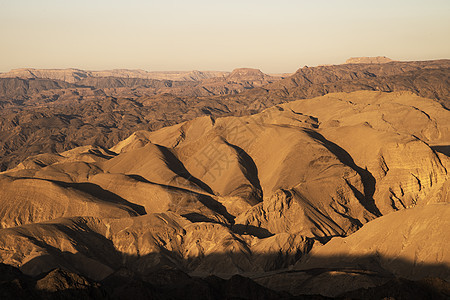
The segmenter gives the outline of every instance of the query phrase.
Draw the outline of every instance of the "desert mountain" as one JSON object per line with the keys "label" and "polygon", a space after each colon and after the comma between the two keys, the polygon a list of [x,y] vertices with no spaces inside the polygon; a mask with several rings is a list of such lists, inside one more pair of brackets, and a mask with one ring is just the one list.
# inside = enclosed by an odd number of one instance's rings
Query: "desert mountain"
{"label": "desert mountain", "polygon": [[[312,294],[334,296],[361,288],[387,285],[398,277],[421,281],[426,276],[438,274],[441,279],[450,279],[449,252],[442,246],[446,236],[449,194],[449,157],[433,149],[450,143],[450,112],[434,101],[407,92],[389,93],[362,91],[350,93],[339,93],[281,104],[249,116],[216,118],[205,116],[154,131],[138,131],[108,149],[96,146],[79,147],[68,151],[31,156],[16,167],[0,174],[0,220],[0,262],[17,267],[29,277],[60,268],[100,282],[125,271],[145,281],[159,270],[175,270],[204,278],[212,274],[228,278],[237,273],[252,277],[259,284],[247,283],[259,290],[260,285],[270,288],[273,293],[288,292],[293,295]],[[339,259],[329,258],[329,264],[321,258],[333,253],[349,258],[349,266],[342,267]],[[331,278],[335,278],[340,287],[332,291],[324,288]],[[415,245],[422,245],[420,251],[412,254]],[[433,235],[427,234],[429,225],[433,227]],[[405,223],[398,221],[399,213]]]}
{"label": "desert mountain", "polygon": [[[368,223],[355,233],[345,238],[339,237],[333,238],[330,242],[323,246],[315,248],[298,262],[291,272],[281,272],[273,276],[261,276],[256,281],[272,289],[288,291],[294,295],[314,294],[319,293],[330,297],[334,297],[353,289],[380,289],[395,276],[411,280],[436,277],[449,281],[450,252],[446,244],[450,237],[448,233],[450,206],[442,203],[421,207],[417,207],[396,212],[379,218]],[[311,270],[317,270],[315,274],[311,274]]]}
{"label": "desert mountain", "polygon": [[[227,280],[214,276],[210,276],[204,279],[194,278],[180,271],[166,270],[153,273],[147,277],[145,281],[124,270],[117,272],[100,282],[96,282],[78,274],[59,268],[34,277],[25,275],[19,270],[8,265],[0,264],[2,275],[0,279],[0,298],[5,299],[116,299],[155,299],[168,300],[192,298],[209,300],[216,299],[263,299],[267,300],[284,299],[293,299],[288,293],[281,293],[273,291],[258,284],[248,278],[236,275]],[[329,299],[325,297],[313,296],[306,299]]]}
{"label": "desert mountain", "polygon": [[271,83],[284,77],[267,75],[256,69],[242,68],[227,72],[202,72],[198,71],[186,72],[159,72],[153,73],[140,70],[87,71],[72,69],[57,70],[35,69],[20,69],[0,74],[0,100],[6,101],[17,100],[27,100],[39,98],[50,98],[55,99],[68,92],[69,87],[75,93],[83,93],[84,89],[98,90],[96,96],[103,95],[123,97],[135,97],[141,95],[155,95],[169,93],[176,95],[193,97],[200,96],[208,96],[234,94]]}
{"label": "desert mountain", "polygon": [[6,102],[6,101],[11,100],[12,104],[15,101],[22,101],[30,95],[36,94],[48,90],[56,90],[72,88],[76,88],[76,86],[72,84],[66,82],[53,80],[41,79],[35,79],[31,80],[15,78],[5,78],[0,80],[0,91],[1,99]]}
{"label": "desert mountain", "polygon": [[245,81],[262,81],[260,82],[266,81],[271,77],[263,73],[259,70],[258,69],[244,68],[234,69],[227,77],[227,80],[236,82]]}
{"label": "desert mountain", "polygon": [[77,69],[39,69],[26,68],[22,69],[14,69],[5,73],[0,73],[0,78],[12,78],[31,79],[35,78],[65,81],[69,83],[76,83],[87,78],[107,77],[130,78],[149,79],[160,80],[183,81],[198,81],[209,78],[216,77],[223,77],[229,74],[229,72],[211,71],[195,71],[173,72],[150,72],[142,70],[137,70],[119,69],[100,71],[88,71]]}
{"label": "desert mountain", "polygon": [[377,90],[386,92],[401,91],[410,91],[422,96],[438,100],[444,105],[449,105],[449,76],[450,60],[437,60],[433,61],[401,62],[393,62],[382,64],[346,64],[330,66],[306,67],[300,69],[293,75],[268,85],[261,89],[256,89],[247,92],[246,97],[253,99],[279,99],[271,101],[285,101],[309,98],[334,92],[350,92],[360,90]]}
{"label": "desert mountain", "polygon": [[[310,253],[308,258],[298,263],[300,269],[327,267],[336,268],[350,267],[370,269],[375,262],[389,273],[412,279],[416,279],[434,275],[447,280],[450,278],[445,266],[450,264],[450,250],[445,244],[450,238],[450,232],[441,229],[450,227],[450,221],[448,217],[450,213],[450,206],[446,204],[437,204],[423,207],[404,210],[384,216],[369,223],[354,234],[345,238],[335,238],[326,245],[316,249]],[[413,269],[403,269],[404,261],[414,261],[415,265]],[[376,258],[364,262],[358,258],[366,256]],[[333,257],[333,261],[320,259],[324,257]],[[439,257],[437,261],[433,258],[434,253]],[[437,265],[432,271],[428,266]],[[422,248],[422,244],[428,244],[427,248]],[[383,261],[387,257],[391,258]],[[436,248],[430,251],[432,247]]]}
{"label": "desert mountain", "polygon": [[13,167],[30,155],[49,152],[60,152],[84,145],[94,145],[108,148],[138,130],[154,130],[205,115],[214,117],[247,115],[257,113],[271,106],[295,100],[314,97],[333,92],[349,92],[358,90],[409,91],[421,96],[437,100],[443,105],[447,105],[450,98],[449,60],[418,62],[392,62],[384,64],[350,64],[302,68],[288,78],[269,76],[256,69],[236,69],[231,74],[199,81],[180,81],[116,77],[93,77],[81,78],[76,84],[50,79],[40,79],[0,78],[0,165],[2,170]]}

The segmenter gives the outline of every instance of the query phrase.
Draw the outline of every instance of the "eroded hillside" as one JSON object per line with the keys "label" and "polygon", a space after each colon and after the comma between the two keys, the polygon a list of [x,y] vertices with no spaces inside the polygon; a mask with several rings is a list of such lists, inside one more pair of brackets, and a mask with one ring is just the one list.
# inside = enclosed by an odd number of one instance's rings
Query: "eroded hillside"
{"label": "eroded hillside", "polygon": [[[383,285],[398,277],[417,280],[438,274],[441,279],[450,280],[450,253],[442,244],[446,236],[449,194],[449,156],[434,150],[450,144],[450,112],[433,100],[419,97],[409,92],[388,93],[362,91],[350,93],[339,93],[277,105],[251,116],[217,118],[206,116],[154,131],[138,131],[108,149],[97,146],[86,146],[59,153],[48,153],[30,157],[14,168],[0,174],[1,227],[0,232],[0,262],[17,267],[31,277],[58,267],[98,281],[103,281],[127,272],[142,279],[160,270],[177,270],[193,276],[218,275],[228,277],[237,273],[252,277],[260,284],[278,292],[288,291],[291,295],[316,294],[331,296],[358,289]],[[339,260],[321,259],[335,254],[350,258],[351,267],[339,265]],[[339,289],[320,289],[334,280]],[[408,221],[396,223],[399,213]],[[401,237],[403,242],[393,245],[390,241]],[[426,235],[431,225],[434,234]],[[420,245],[422,250],[413,252]]]}
{"label": "eroded hillside", "polygon": [[294,74],[285,78],[265,74],[258,70],[245,68],[237,69],[230,73],[194,72],[189,75],[178,72],[163,74],[159,77],[153,73],[136,70],[95,71],[69,70],[32,70],[24,69],[1,74],[0,85],[0,169],[5,170],[13,167],[31,155],[60,152],[84,145],[94,145],[108,148],[138,130],[154,130],[206,115],[211,117],[248,115],[257,113],[269,107],[282,103],[319,96],[334,92],[350,92],[360,90],[375,90],[388,92],[409,91],[426,98],[435,99],[448,108],[449,96],[449,60],[418,62],[391,62],[380,64],[349,64],[301,68]]}

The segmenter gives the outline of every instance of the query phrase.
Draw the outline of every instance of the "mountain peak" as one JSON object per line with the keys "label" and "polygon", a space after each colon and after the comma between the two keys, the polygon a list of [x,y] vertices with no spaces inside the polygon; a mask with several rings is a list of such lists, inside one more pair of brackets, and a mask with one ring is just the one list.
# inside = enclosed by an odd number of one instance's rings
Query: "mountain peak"
{"label": "mountain peak", "polygon": [[269,75],[264,74],[261,70],[257,69],[249,68],[236,68],[238,69],[234,69],[228,77],[229,80],[234,81],[253,81],[264,80]]}

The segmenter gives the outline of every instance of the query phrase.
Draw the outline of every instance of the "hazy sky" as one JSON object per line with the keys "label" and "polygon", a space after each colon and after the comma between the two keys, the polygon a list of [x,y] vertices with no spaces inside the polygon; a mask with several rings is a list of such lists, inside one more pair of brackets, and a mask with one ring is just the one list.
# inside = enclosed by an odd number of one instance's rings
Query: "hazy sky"
{"label": "hazy sky", "polygon": [[441,58],[450,58],[450,0],[380,0],[376,1],[356,0],[239,0],[214,1],[198,0],[167,0],[163,1],[141,0],[79,0],[75,1],[57,0],[0,0],[0,72],[22,67],[47,68],[64,68],[71,67],[87,69],[138,68],[148,70],[231,70],[237,67],[256,67],[268,73],[281,72],[292,72],[305,65],[340,63],[353,56],[374,56],[383,55],[400,60],[421,60]]}

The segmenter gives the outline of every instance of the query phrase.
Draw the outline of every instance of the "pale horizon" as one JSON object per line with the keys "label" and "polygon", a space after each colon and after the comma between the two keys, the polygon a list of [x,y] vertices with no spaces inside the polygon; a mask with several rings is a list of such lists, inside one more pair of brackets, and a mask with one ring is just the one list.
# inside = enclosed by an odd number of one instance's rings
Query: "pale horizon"
{"label": "pale horizon", "polygon": [[[42,70],[40,69],[49,70],[71,70],[93,71],[91,72],[100,71],[127,70],[136,70],[150,72],[188,72],[192,71],[211,72],[231,72],[236,69],[245,68],[260,69],[263,73],[270,74],[286,74],[293,73],[299,69],[305,67],[313,67],[325,65],[335,65],[344,64],[346,60],[353,57],[349,57],[342,62],[326,64],[308,65],[298,66],[295,70],[287,72],[266,72],[262,69],[257,67],[241,66],[236,66],[235,68],[227,70],[211,69],[182,69],[178,70],[174,69],[166,70],[148,70],[140,68],[121,68],[99,69],[87,69],[75,67],[53,68],[45,68],[27,67],[23,67],[15,68],[8,70],[4,71],[0,71],[0,73],[6,73],[14,70],[27,69],[31,69]],[[430,59],[413,59],[409,60],[399,59],[393,59],[393,61],[401,61],[405,62],[410,61],[422,61],[439,60],[450,59],[448,58],[432,58]],[[377,55],[380,56],[386,56],[384,55]],[[375,55],[370,57],[376,57]],[[391,57],[387,57],[391,59]]]}
{"label": "pale horizon", "polygon": [[306,65],[311,66],[344,63],[349,57],[374,56],[383,56],[402,61],[446,59],[450,58],[450,2],[440,0],[424,1],[380,1],[376,2],[348,0],[338,1],[301,1],[283,0],[276,3],[272,1],[229,1],[222,3],[213,3],[204,0],[188,1],[90,1],[84,0],[73,3],[51,0],[35,1],[25,0],[21,1],[0,1],[0,38],[2,42],[0,72],[23,68],[50,69],[65,69],[70,68],[87,70],[138,69],[149,71],[229,71],[244,67],[259,69],[265,73],[291,73]]}

